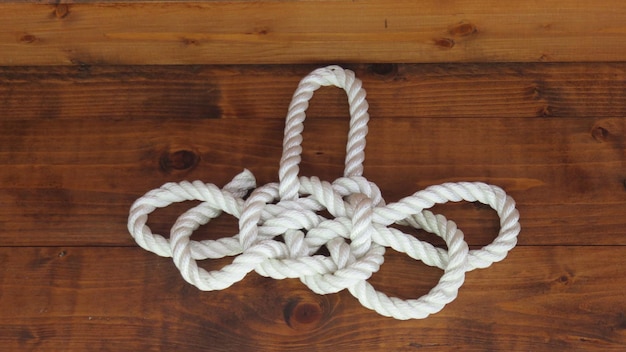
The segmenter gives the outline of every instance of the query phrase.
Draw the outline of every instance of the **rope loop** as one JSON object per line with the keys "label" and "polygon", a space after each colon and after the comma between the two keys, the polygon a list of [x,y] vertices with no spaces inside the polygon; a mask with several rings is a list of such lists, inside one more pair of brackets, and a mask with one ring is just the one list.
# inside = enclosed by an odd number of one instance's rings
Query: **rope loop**
{"label": "rope loop", "polygon": [[329,66],[315,70],[301,80],[293,96],[286,119],[283,146],[283,152],[280,162],[279,174],[281,199],[292,199],[297,198],[299,165],[302,151],[301,145],[305,119],[309,101],[316,90],[323,86],[335,86],[341,88],[346,92],[350,109],[350,124],[346,152],[344,176],[362,176],[363,170],[365,139],[368,131],[367,124],[369,120],[368,104],[365,98],[366,93],[360,80],[356,78],[354,72],[345,70],[338,66]]}
{"label": "rope loop", "polygon": [[[468,271],[489,266],[493,263],[503,260],[516,243],[520,231],[519,216],[514,200],[499,187],[478,182],[445,183],[428,187],[394,203],[386,204],[378,187],[363,176],[365,140],[369,118],[365,91],[353,72],[337,66],[329,66],[315,70],[301,80],[294,94],[287,114],[278,182],[257,187],[253,174],[246,169],[222,188],[199,181],[174,183],[167,183],[137,199],[131,207],[128,220],[128,230],[140,247],[164,257],[171,257],[186,281],[205,291],[224,289],[240,281],[251,271],[276,279],[297,278],[318,295],[334,293],[347,289],[362,305],[383,315],[399,319],[421,319],[439,311],[448,303],[455,299]],[[350,123],[346,153],[344,175],[330,183],[315,177],[299,176],[303,125],[308,104],[315,91],[323,86],[337,86],[347,93],[350,110]],[[415,299],[402,299],[379,292],[367,280],[383,265],[385,248],[391,248],[423,263],[444,270],[440,280],[427,294]],[[438,204],[461,201],[484,203],[494,209],[500,218],[500,230],[493,242],[479,249],[469,250],[463,233],[454,222],[427,210]],[[152,232],[147,223],[149,215],[158,208],[189,200],[200,200],[199,204],[180,215],[170,230],[169,238]],[[238,218],[239,234],[215,240],[196,241],[191,239],[192,232],[224,212]],[[445,241],[447,249],[438,248],[397,229],[392,224],[408,226],[435,234]],[[208,271],[198,266],[197,260],[233,257],[233,262],[218,270]]]}

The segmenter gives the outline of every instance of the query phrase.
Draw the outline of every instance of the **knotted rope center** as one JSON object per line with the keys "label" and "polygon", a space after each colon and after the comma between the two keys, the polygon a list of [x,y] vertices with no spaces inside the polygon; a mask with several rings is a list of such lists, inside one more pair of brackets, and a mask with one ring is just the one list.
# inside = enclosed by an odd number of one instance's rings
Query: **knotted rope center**
{"label": "knotted rope center", "polygon": [[[503,259],[515,245],[520,228],[515,202],[499,187],[478,182],[446,183],[429,187],[392,204],[386,204],[378,187],[362,176],[366,135],[369,118],[365,91],[353,72],[337,66],[328,66],[314,71],[303,78],[294,94],[287,115],[278,183],[270,183],[257,188],[255,178],[247,169],[222,188],[201,181],[169,183],[150,191],[135,201],[130,210],[127,228],[140,247],[164,257],[171,257],[185,280],[202,290],[222,290],[241,280],[251,271],[274,279],[297,278],[318,295],[333,293],[346,289],[368,308],[397,319],[420,319],[439,311],[456,297],[467,271],[486,267]],[[320,86],[337,86],[346,91],[350,108],[350,126],[346,151],[344,176],[330,183],[314,177],[299,176],[303,124],[309,100]],[[416,299],[403,300],[377,291],[367,280],[382,266],[386,247],[390,248],[445,271],[438,283],[428,294]],[[450,202],[466,201],[487,204],[498,213],[501,228],[494,242],[480,249],[470,251],[462,233],[454,222],[427,210],[435,205]],[[148,215],[158,208],[189,200],[198,200],[203,202],[181,214],[171,229],[169,238],[153,233],[147,225]],[[190,239],[192,232],[224,212],[239,219],[239,234],[214,240],[195,241]],[[447,251],[389,226],[393,224],[409,226],[438,235],[446,242]],[[209,271],[197,266],[197,261],[233,256],[233,261],[219,270]],[[329,256],[318,254],[323,246],[328,250]],[[331,215],[328,219],[319,214],[324,211]],[[250,197],[242,198],[251,191]]]}

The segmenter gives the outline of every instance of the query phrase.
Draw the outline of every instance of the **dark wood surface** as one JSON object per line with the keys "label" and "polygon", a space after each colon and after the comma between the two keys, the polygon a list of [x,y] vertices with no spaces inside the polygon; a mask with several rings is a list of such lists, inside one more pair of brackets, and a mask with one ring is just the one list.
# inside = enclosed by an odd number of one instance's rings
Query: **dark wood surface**
{"label": "dark wood surface", "polygon": [[[252,275],[227,290],[207,293],[199,291],[182,280],[170,261],[135,248],[134,247],[5,247],[1,249],[3,294],[0,304],[3,314],[0,324],[3,348],[13,351],[133,351],[259,351],[390,350],[394,351],[435,350],[571,350],[619,351],[623,349],[625,324],[623,288],[626,282],[622,273],[625,251],[622,247],[606,246],[522,246],[515,249],[505,261],[488,269],[469,273],[457,299],[438,314],[424,320],[400,321],[382,317],[364,308],[346,292],[323,296],[313,294],[297,280],[276,281]],[[371,280],[376,287],[396,295],[413,297],[427,292],[436,282],[440,273],[401,256],[387,254],[384,266]]]}
{"label": "dark wood surface", "polygon": [[[479,350],[621,350],[626,344],[625,292],[626,196],[624,164],[624,90],[614,88],[624,84],[626,67],[622,64],[518,64],[468,65],[390,65],[380,75],[381,65],[352,65],[369,93],[372,118],[366,152],[365,175],[380,186],[386,199],[391,202],[434,183],[476,179],[500,185],[517,200],[523,228],[518,245],[504,262],[469,274],[457,300],[439,313],[423,321],[394,321],[362,308],[347,292],[317,297],[296,280],[275,281],[252,274],[242,282],[222,292],[201,292],[183,281],[170,260],[146,253],[135,245],[125,228],[129,205],[143,193],[166,182],[198,179],[222,185],[245,167],[254,172],[259,184],[277,180],[284,112],[298,80],[314,66],[97,67],[5,68],[0,71],[3,113],[0,123],[0,193],[1,289],[0,341],[11,350],[325,350],[329,348],[371,350],[460,349]],[[347,128],[347,104],[341,90],[324,88],[313,98],[305,135],[302,173],[332,180],[341,174]],[[372,282],[385,292],[408,298],[425,294],[442,273],[392,251]],[[494,212],[469,204],[440,206],[436,209],[457,222],[473,247],[489,243],[498,229]],[[235,218],[224,216],[197,231],[193,238],[214,238],[233,235],[237,230]],[[191,204],[158,210],[149,222],[155,232],[166,234],[177,215]],[[229,261],[220,259],[202,266],[216,269]],[[550,115],[536,114],[540,106],[554,106]],[[416,233],[418,237],[438,243],[432,236]]]}
{"label": "dark wood surface", "polygon": [[[484,1],[426,2],[415,10],[413,1],[318,1],[232,2],[149,1],[133,4],[84,4],[34,5],[22,0],[0,5],[0,225],[0,351],[622,351],[626,349],[626,61],[623,31],[626,15],[623,2],[606,0],[590,4],[535,1],[526,5]],[[224,291],[201,292],[183,280],[170,259],[158,257],[138,247],[125,229],[129,207],[142,194],[167,182],[198,179],[221,186],[246,167],[253,172],[259,185],[277,181],[285,114],[297,82],[311,70],[329,62],[342,62],[362,79],[368,94],[371,117],[364,176],[379,185],[386,200],[392,202],[430,185],[450,181],[483,181],[502,186],[518,203],[522,227],[518,245],[503,262],[468,274],[456,300],[426,320],[396,321],[363,308],[348,292],[317,296],[297,280],[271,280],[253,273]],[[323,87],[312,99],[304,134],[302,173],[331,181],[341,175],[348,124],[348,106],[343,91]],[[380,271],[370,280],[377,289],[404,298],[418,298],[436,284],[442,272],[390,250]],[[435,210],[458,223],[472,249],[487,244],[497,235],[497,216],[487,207],[465,203],[437,206]],[[194,239],[219,238],[237,233],[236,219],[224,215],[194,232]],[[167,233],[178,215],[196,203],[190,202],[155,211],[148,223],[156,233]],[[314,24],[334,9],[356,6],[364,13],[342,24],[334,17]],[[285,9],[312,9],[307,20],[286,21]],[[372,25],[380,15],[387,15],[389,33]],[[218,269],[233,259],[202,262],[203,268]],[[434,236],[413,230],[416,237],[442,245]],[[447,49],[439,38],[453,38],[455,45]],[[184,44],[172,34],[188,31]],[[102,32],[120,34],[103,40]],[[408,33],[413,45],[399,38]]]}

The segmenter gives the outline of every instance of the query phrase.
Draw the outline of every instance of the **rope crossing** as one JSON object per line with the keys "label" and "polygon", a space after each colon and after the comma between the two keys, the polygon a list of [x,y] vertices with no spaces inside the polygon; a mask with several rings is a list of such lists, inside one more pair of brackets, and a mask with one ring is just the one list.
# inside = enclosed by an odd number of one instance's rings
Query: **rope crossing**
{"label": "rope crossing", "polygon": [[[369,118],[365,91],[353,72],[337,66],[329,66],[314,71],[302,79],[293,96],[287,115],[278,183],[270,183],[257,188],[253,174],[246,169],[222,188],[201,181],[169,183],[150,191],[135,201],[130,210],[127,228],[140,247],[164,257],[171,257],[185,280],[201,290],[222,290],[241,280],[251,271],[275,279],[298,278],[316,294],[330,294],[346,289],[359,300],[362,305],[383,315],[399,319],[421,319],[439,311],[448,303],[455,299],[468,271],[486,267],[503,259],[516,244],[520,226],[514,200],[499,187],[477,182],[445,183],[428,187],[394,203],[386,204],[377,185],[362,176],[367,125]],[[350,108],[350,122],[344,176],[330,183],[315,177],[299,176],[303,124],[309,100],[320,86],[335,86],[346,90]],[[404,300],[379,292],[367,281],[383,263],[386,246],[444,271],[436,286],[421,298]],[[490,206],[500,217],[500,231],[493,242],[480,249],[470,251],[462,233],[454,222],[426,210],[437,204],[460,201],[479,202]],[[198,200],[203,202],[181,214],[172,227],[169,238],[153,233],[147,225],[148,214],[171,203]],[[239,219],[239,234],[215,240],[194,241],[190,239],[192,232],[224,212]],[[409,226],[438,235],[445,241],[448,250],[439,248],[389,226],[393,224]],[[233,262],[219,270],[209,271],[199,267],[196,261],[234,256]],[[329,256],[318,254],[323,245],[328,250]],[[333,217],[327,219],[319,213],[325,211]],[[252,190],[250,197],[244,198]]]}

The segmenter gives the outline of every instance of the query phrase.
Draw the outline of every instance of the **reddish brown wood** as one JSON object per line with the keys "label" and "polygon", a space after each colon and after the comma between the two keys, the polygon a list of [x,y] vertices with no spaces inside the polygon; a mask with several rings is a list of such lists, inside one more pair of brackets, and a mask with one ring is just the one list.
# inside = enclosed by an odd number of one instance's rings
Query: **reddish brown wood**
{"label": "reddish brown wood", "polygon": [[[221,186],[246,167],[256,175],[259,184],[276,181],[281,150],[283,121],[277,120],[181,119],[175,120],[142,119],[120,122],[94,119],[72,120],[7,121],[0,124],[0,144],[11,147],[0,152],[2,191],[0,202],[6,209],[0,213],[2,242],[8,245],[69,245],[102,244],[128,245],[132,243],[125,229],[127,211],[134,199],[151,189],[169,181],[201,179]],[[394,201],[435,183],[464,180],[488,182],[501,185],[518,201],[525,231],[519,241],[525,244],[625,244],[621,215],[626,210],[623,161],[623,120],[618,118],[600,119],[568,118],[554,119],[499,119],[489,118],[425,119],[373,119],[366,154],[365,175],[380,186],[388,201]],[[306,123],[302,173],[332,180],[341,175],[348,120],[311,118]],[[493,214],[484,208],[441,207],[450,217],[459,221],[476,244],[489,242],[496,230]],[[173,223],[175,212],[165,210],[167,222],[155,217],[154,226],[165,233]],[[217,236],[233,233],[234,219],[226,219],[214,230]],[[606,127],[608,136],[603,142],[593,138],[592,130]],[[187,154],[186,160],[170,161],[180,157]]]}
{"label": "reddish brown wood", "polygon": [[[46,68],[42,67],[0,67],[0,93],[3,98],[3,121],[46,118],[127,120],[145,118],[165,119],[192,118],[269,118],[284,119],[289,101],[299,80],[319,65],[284,65],[254,66],[89,66]],[[472,64],[438,64],[414,65],[402,64],[344,65],[356,72],[367,90],[371,114],[374,118],[467,117],[618,117],[626,115],[626,63],[518,64]],[[309,111],[309,116],[344,117],[346,110],[345,96],[330,89],[322,89],[316,93]]]}
{"label": "reddish brown wood", "polygon": [[[469,273],[457,299],[441,312],[425,320],[401,321],[385,318],[363,308],[348,293],[320,296],[312,293],[296,280],[275,281],[252,274],[226,291],[201,292],[183,281],[169,259],[161,258],[135,248],[88,248],[60,247],[0,248],[2,295],[0,301],[0,342],[8,351],[49,350],[128,350],[159,351],[164,349],[186,351],[303,351],[335,349],[373,351],[387,350],[410,351],[422,349],[505,350],[578,350],[619,351],[626,344],[625,291],[626,282],[620,270],[626,263],[624,247],[530,247],[523,246],[513,250],[506,260],[487,269]],[[423,294],[436,283],[441,273],[395,253],[387,253],[387,261],[372,280],[376,287],[390,294],[411,297]],[[225,260],[204,265],[209,268],[218,268]]]}
{"label": "reddish brown wood", "polygon": [[[349,65],[362,78],[368,91],[372,117],[366,152],[365,176],[379,185],[386,199],[392,202],[434,183],[465,180],[490,182],[501,186],[518,201],[522,227],[518,245],[505,260],[488,269],[469,273],[458,299],[436,315],[421,321],[394,321],[362,308],[347,292],[323,296],[314,295],[296,280],[273,281],[254,274],[225,291],[201,292],[183,281],[170,259],[157,257],[138,248],[125,229],[128,209],[137,196],[166,182],[198,179],[222,185],[245,167],[254,172],[259,184],[276,181],[285,111],[299,78],[316,66],[304,65],[250,66],[152,66],[0,67],[0,344],[2,351],[208,351],[381,351],[449,350],[620,351],[626,349],[626,284],[624,276],[626,233],[625,100],[626,64],[622,63],[523,64]],[[302,173],[332,180],[341,175],[347,129],[347,105],[342,91],[323,88],[314,98],[306,120]],[[434,286],[442,273],[389,250],[384,265],[370,280],[383,291],[404,298],[421,296]],[[489,243],[497,230],[497,217],[488,208],[465,203],[434,208],[459,224],[472,248]],[[229,237],[237,232],[236,218],[223,216],[198,230],[193,239]],[[155,232],[166,234],[178,215],[193,204],[187,203],[156,211],[148,222]],[[202,263],[203,268],[216,269],[228,263],[230,259]],[[411,231],[415,236],[441,245],[441,241],[420,231]]]}

